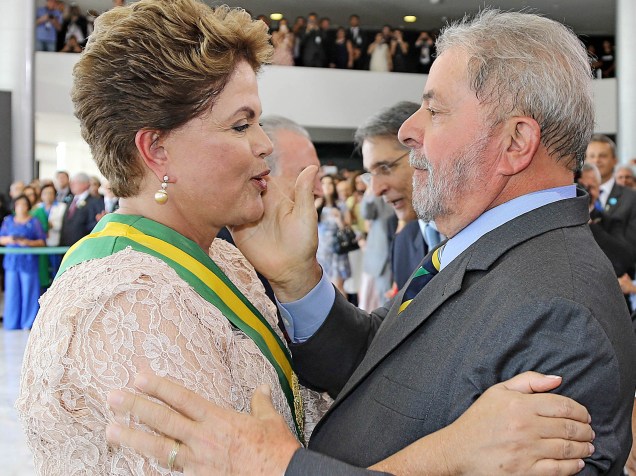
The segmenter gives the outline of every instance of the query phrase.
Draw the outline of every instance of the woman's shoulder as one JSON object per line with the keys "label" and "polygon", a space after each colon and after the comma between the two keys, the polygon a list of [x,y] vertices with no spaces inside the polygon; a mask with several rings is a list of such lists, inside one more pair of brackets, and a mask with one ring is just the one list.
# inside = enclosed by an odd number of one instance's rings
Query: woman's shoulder
{"label": "woman's shoulder", "polygon": [[156,290],[163,286],[174,288],[186,286],[175,271],[163,261],[151,255],[130,248],[126,248],[108,256],[85,261],[73,266],[65,271],[62,275],[55,279],[60,282],[58,286],[53,285],[52,289],[59,288],[63,289],[74,286],[80,283],[86,290],[95,290],[103,298],[119,293],[133,286],[137,289],[146,288]]}
{"label": "woman's shoulder", "polygon": [[256,307],[271,324],[275,324],[277,319],[276,308],[265,292],[264,286],[258,277],[256,271],[252,265],[235,246],[222,239],[217,238],[213,242],[209,250],[209,256],[247,299]]}
{"label": "woman's shoulder", "polygon": [[246,286],[251,286],[255,281],[259,281],[255,270],[253,267],[236,246],[222,239],[216,238],[211,245],[209,251],[209,256],[232,282],[240,288]]}

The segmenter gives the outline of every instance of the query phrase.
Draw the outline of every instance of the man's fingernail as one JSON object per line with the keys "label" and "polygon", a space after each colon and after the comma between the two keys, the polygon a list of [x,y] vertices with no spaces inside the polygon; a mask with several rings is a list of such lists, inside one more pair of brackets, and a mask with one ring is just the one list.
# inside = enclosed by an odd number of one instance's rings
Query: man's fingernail
{"label": "man's fingernail", "polygon": [[546,375],[547,378],[554,379],[559,379],[563,378],[561,376],[553,375]]}
{"label": "man's fingernail", "polygon": [[148,377],[144,374],[140,374],[135,377],[134,384],[136,387],[141,389],[147,385],[148,383]]}
{"label": "man's fingernail", "polygon": [[584,468],[585,464],[585,462],[581,459],[579,460],[578,461],[578,466],[579,470],[582,470]]}
{"label": "man's fingernail", "polygon": [[590,443],[588,443],[589,450],[589,454],[590,456],[594,453],[595,449],[595,447]]}
{"label": "man's fingernail", "polygon": [[119,406],[124,403],[125,395],[122,391],[116,390],[110,392],[107,398],[107,402],[112,406]]}
{"label": "man's fingernail", "polygon": [[121,430],[119,426],[115,424],[109,424],[106,428],[106,437],[109,442],[117,442],[119,437],[121,433]]}
{"label": "man's fingernail", "polygon": [[592,429],[592,441],[594,440],[596,435],[594,431]]}

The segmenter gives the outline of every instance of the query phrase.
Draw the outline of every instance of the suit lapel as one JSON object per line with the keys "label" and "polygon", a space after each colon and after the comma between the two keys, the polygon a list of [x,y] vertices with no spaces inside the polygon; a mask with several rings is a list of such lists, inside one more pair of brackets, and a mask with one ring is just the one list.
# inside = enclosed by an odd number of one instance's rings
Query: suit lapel
{"label": "suit lapel", "polygon": [[620,198],[623,191],[621,186],[614,184],[611,191],[605,206],[604,211],[607,215],[612,215],[615,211],[621,202]]}
{"label": "suit lapel", "polygon": [[467,264],[470,262],[470,253],[465,253],[432,279],[414,299],[407,309],[398,315],[397,312],[408,283],[402,289],[395,298],[391,308],[368,350],[365,358],[355,371],[339,395],[334,407],[356,388],[361,381],[397,347],[415,331],[443,304],[456,293],[460,291]]}

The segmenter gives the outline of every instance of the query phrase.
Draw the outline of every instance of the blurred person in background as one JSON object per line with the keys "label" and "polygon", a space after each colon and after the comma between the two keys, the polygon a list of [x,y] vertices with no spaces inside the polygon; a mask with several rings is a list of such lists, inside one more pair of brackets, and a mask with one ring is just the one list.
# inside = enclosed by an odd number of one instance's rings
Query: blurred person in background
{"label": "blurred person in background", "polygon": [[[64,214],[67,207],[66,202],[56,200],[57,193],[53,184],[47,184],[42,188],[41,195],[42,201],[39,205],[47,216],[48,228],[48,233],[46,241],[46,245],[50,247],[58,247],[60,244],[60,237]],[[50,254],[48,258],[50,269],[50,277],[53,278],[59,268],[62,259],[62,255]]]}
{"label": "blurred person in background", "polygon": [[36,38],[35,47],[36,51],[46,51],[53,52],[57,51],[57,33],[61,30],[63,21],[62,15],[58,9],[56,0],[46,0],[46,5],[37,9],[36,14],[35,30]]}
{"label": "blurred person in background", "polygon": [[318,241],[317,258],[325,273],[337,289],[345,296],[347,295],[344,289],[344,281],[351,276],[351,270],[348,255],[336,253],[335,249],[336,233],[347,225],[347,219],[338,206],[338,197],[335,178],[331,175],[326,175],[321,178],[323,196],[318,199]]}
{"label": "blurred person in background", "polygon": [[272,33],[271,40],[274,47],[274,53],[272,59],[272,64],[288,66],[293,66],[294,64],[293,52],[295,40],[295,36],[289,29],[287,19],[284,18],[279,21],[278,29]]}
{"label": "blurred person in background", "polygon": [[55,179],[54,183],[57,190],[56,201],[63,202],[68,204],[72,201],[73,197],[70,187],[70,180],[68,172],[62,170],[56,171]]}
{"label": "blurred person in background", "polygon": [[[49,227],[49,223],[47,214],[41,206],[41,200],[40,195],[33,186],[29,185],[24,188],[23,192],[27,197],[32,205],[30,212],[31,216],[35,217],[39,222],[45,234],[45,237],[48,236]],[[50,285],[51,279],[49,268],[49,257],[43,254],[38,256],[37,255],[40,284],[41,289],[45,289]]]}
{"label": "blurred person in background", "polygon": [[[31,329],[38,310],[38,301],[40,294],[40,285],[38,261],[38,254],[9,254],[4,257],[3,265],[5,273],[5,293],[4,300],[3,325],[5,329]],[[19,195],[14,201],[14,215],[9,215],[5,217],[0,228],[0,245],[13,248],[41,247],[46,245],[45,241],[46,235],[39,221],[30,215],[31,203],[26,195]]]}
{"label": "blurred person in background", "polygon": [[628,165],[620,165],[616,168],[615,175],[616,183],[621,186],[631,189],[636,189],[636,183],[634,171],[633,167]]}
{"label": "blurred person in background", "polygon": [[393,67],[392,71],[397,72],[409,72],[409,43],[404,38],[402,30],[396,28],[390,40],[390,51]]}
{"label": "blurred person in background", "polygon": [[392,63],[390,49],[388,41],[382,32],[376,33],[374,41],[368,46],[367,53],[370,58],[369,69],[370,71],[381,72],[388,72],[392,70]]}

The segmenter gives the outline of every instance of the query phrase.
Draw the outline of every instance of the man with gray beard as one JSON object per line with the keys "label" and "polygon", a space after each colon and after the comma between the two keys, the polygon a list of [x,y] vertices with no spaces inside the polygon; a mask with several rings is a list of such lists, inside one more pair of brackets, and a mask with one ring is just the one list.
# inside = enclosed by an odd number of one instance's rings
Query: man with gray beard
{"label": "man with gray beard", "polygon": [[[285,440],[274,428],[271,412],[264,419],[261,405],[253,405],[257,417],[233,417],[179,391],[162,380],[147,380],[142,388],[182,411],[183,417],[128,394],[116,408],[123,417],[129,409],[186,446],[179,467],[192,468],[207,462],[216,467],[242,455],[241,471],[258,470],[276,460],[278,474],[357,474],[369,466],[390,471],[432,474],[570,474],[620,474],[631,447],[631,414],[636,378],[636,341],[627,309],[611,265],[595,242],[589,228],[588,196],[573,186],[574,171],[580,167],[594,125],[591,74],[585,47],[569,29],[550,19],[532,14],[487,10],[444,29],[437,42],[438,57],[431,67],[420,108],[402,125],[398,137],[413,153],[415,208],[421,218],[431,218],[449,239],[433,250],[390,305],[368,314],[356,309],[334,291],[315,260],[316,243],[310,169],[298,178],[294,203],[268,191],[263,221],[233,232],[239,249],[270,280],[287,321],[294,367],[304,381],[337,397],[314,431],[307,449],[293,449],[291,433]],[[499,430],[486,427],[480,436],[465,431],[447,447],[449,429],[469,415],[494,385],[528,369],[564,377],[557,391],[587,406],[595,434],[594,447],[575,470],[552,460],[527,467],[484,456],[477,468],[465,449]],[[169,444],[141,444],[130,437],[122,442],[137,448],[155,447],[154,456],[165,459]],[[416,452],[408,445],[433,437],[438,444],[433,450]],[[526,451],[539,451],[551,438],[542,438]],[[406,456],[405,465],[391,465],[399,456]],[[230,449],[220,444],[231,438]]]}

